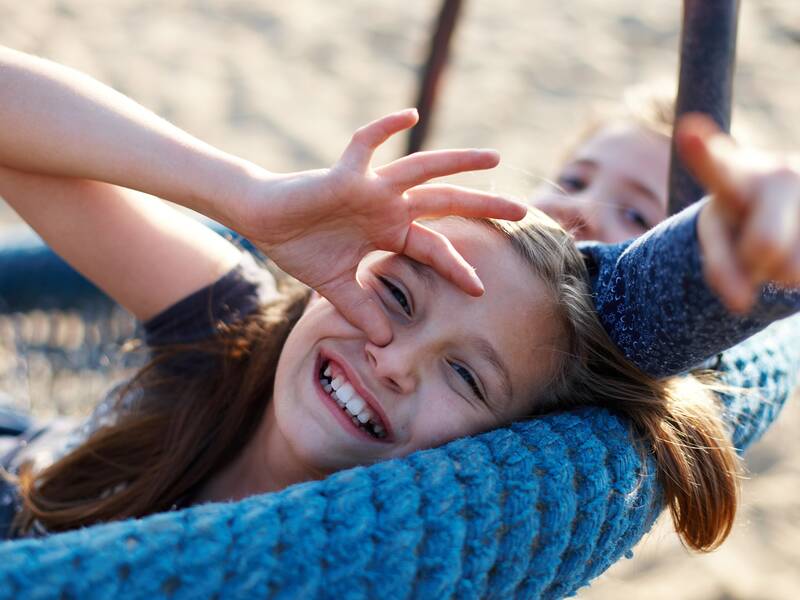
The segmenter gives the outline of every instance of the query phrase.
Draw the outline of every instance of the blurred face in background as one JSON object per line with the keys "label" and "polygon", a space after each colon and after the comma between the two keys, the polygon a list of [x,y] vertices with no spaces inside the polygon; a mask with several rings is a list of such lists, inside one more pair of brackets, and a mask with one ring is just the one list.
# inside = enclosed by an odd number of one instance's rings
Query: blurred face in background
{"label": "blurred face in background", "polygon": [[669,137],[648,130],[633,122],[618,121],[600,127],[577,146],[557,173],[555,184],[539,191],[531,201],[532,205],[542,210],[555,219],[578,240],[596,240],[609,243],[615,243],[639,236],[667,217],[667,185],[670,149]]}

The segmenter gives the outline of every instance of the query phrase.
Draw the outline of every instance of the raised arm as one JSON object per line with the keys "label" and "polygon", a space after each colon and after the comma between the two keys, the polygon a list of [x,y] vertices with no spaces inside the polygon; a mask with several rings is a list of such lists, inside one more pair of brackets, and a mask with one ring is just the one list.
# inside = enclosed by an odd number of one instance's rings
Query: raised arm
{"label": "raised arm", "polygon": [[[386,250],[405,254],[430,266],[472,296],[484,292],[478,276],[445,237],[415,220],[427,216],[459,215],[520,219],[525,213],[523,206],[491,194],[445,185],[426,184],[430,179],[469,170],[493,168],[499,160],[496,152],[483,150],[450,150],[419,153],[373,169],[371,162],[374,151],[391,136],[416,124],[417,112],[410,109],[389,115],[357,130],[339,161],[332,168],[278,175],[215,149],[172,126],[113,90],[76,71],[7,49],[0,49],[0,164],[13,170],[48,176],[100,181],[146,192],[199,211],[250,238],[279,266],[328,298],[342,314],[377,343],[387,343],[391,336],[388,320],[374,291],[362,288],[354,276],[359,262],[371,250]],[[162,248],[162,226],[152,221],[143,237],[154,244],[149,248]],[[92,229],[80,226],[80,219],[72,220],[66,234],[91,240]],[[20,178],[16,178],[11,194],[22,198]],[[122,227],[120,236],[136,237],[138,232]],[[215,255],[209,258],[214,265],[229,263]],[[104,224],[113,237],[117,222]],[[110,243],[102,248],[117,253],[120,247]],[[56,227],[49,231],[58,238],[64,231]],[[95,281],[105,289],[112,289],[107,281]],[[63,247],[74,248],[73,240],[66,240]],[[185,269],[196,270],[196,266],[185,262]],[[139,305],[125,297],[119,302]],[[204,243],[194,245],[202,252]]]}
{"label": "raised arm", "polygon": [[251,172],[258,171],[256,166],[204,143],[160,118],[132,100],[84,74],[64,66],[0,46],[0,165],[31,173],[102,181],[138,190],[181,204],[219,220],[218,207],[243,194]]}
{"label": "raised arm", "polygon": [[685,162],[709,191],[709,198],[683,211],[636,240],[617,245],[585,244],[582,248],[587,256],[599,314],[613,340],[635,364],[652,375],[663,376],[682,372],[800,309],[800,174],[776,158],[738,147],[706,118],[695,114],[682,120],[677,141]]}
{"label": "raised arm", "polygon": [[732,313],[721,301],[704,278],[701,248],[697,233],[697,216],[708,201],[702,201],[667,220],[637,240],[613,245],[606,245],[592,242],[580,245],[590,266],[597,310],[608,333],[629,359],[646,372],[658,377],[681,373],[758,332],[773,322],[800,310],[800,291],[768,285],[763,289],[755,306],[747,315]]}
{"label": "raised arm", "polygon": [[0,166],[0,194],[62,258],[140,320],[147,320],[189,294],[214,282],[237,263],[240,253],[237,248],[207,227],[156,198],[131,190],[100,182],[63,177],[32,174]]}
{"label": "raised arm", "polygon": [[153,197],[138,193],[132,188],[163,197],[215,216],[211,199],[223,204],[249,182],[249,175],[256,167],[213,148],[164,121],[121,94],[72,69],[5,48],[0,51],[0,194],[64,259],[138,318],[148,319],[186,295],[213,282],[237,262],[239,251],[212,231]]}

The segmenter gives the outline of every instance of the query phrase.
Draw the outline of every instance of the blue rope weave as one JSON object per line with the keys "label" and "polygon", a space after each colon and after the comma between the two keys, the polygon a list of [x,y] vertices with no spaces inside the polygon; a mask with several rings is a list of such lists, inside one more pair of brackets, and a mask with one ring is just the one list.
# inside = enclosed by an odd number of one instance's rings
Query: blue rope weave
{"label": "blue rope weave", "polygon": [[[310,482],[236,503],[207,505],[30,540],[0,543],[0,598],[172,598],[176,599],[225,598],[558,598],[575,593],[630,550],[651,527],[662,508],[653,460],[642,461],[622,420],[601,408],[587,408],[546,416],[394,460],[340,472],[320,482]],[[776,417],[795,384],[800,363],[800,317],[782,321],[725,354],[719,367],[725,383],[743,388],[742,393],[723,395],[735,445],[744,451]]]}

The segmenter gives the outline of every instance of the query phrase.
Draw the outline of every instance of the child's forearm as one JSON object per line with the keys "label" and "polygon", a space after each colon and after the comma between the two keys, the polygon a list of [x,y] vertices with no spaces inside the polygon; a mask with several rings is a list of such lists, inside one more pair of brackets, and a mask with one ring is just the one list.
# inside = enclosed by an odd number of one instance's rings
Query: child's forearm
{"label": "child's forearm", "polygon": [[5,48],[0,48],[0,164],[28,172],[99,180],[138,190],[168,199],[223,221],[222,214],[226,199],[244,193],[251,173],[258,171],[257,167],[200,141],[165,121],[123,95],[77,71]]}
{"label": "child's forearm", "polygon": [[650,375],[662,377],[682,372],[755,334],[771,323],[800,310],[800,290],[765,288],[756,305],[746,317],[731,313],[708,286],[703,274],[702,256],[696,230],[697,214],[706,204],[698,203],[664,222],[637,240],[613,245],[594,243],[582,244],[581,248],[594,266],[593,289],[598,313],[611,338],[630,360]]}
{"label": "child's forearm", "polygon": [[[69,264],[142,321],[150,318],[189,294],[210,284],[233,267],[240,258],[240,251],[206,226],[155,198],[127,189],[101,182],[27,173],[0,166],[0,194],[35,231]],[[43,279],[40,284],[44,293],[50,282]]]}

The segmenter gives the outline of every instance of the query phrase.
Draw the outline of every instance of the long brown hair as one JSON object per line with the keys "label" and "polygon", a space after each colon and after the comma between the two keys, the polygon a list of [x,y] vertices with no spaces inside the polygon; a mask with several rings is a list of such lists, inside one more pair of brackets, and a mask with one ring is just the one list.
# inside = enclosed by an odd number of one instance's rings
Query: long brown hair
{"label": "long brown hair", "polygon": [[712,391],[719,386],[710,381],[707,374],[701,377],[689,376],[657,380],[649,376],[630,363],[608,336],[595,311],[583,258],[566,232],[555,221],[533,208],[526,219],[519,222],[491,221],[485,222],[506,238],[549,288],[556,318],[563,328],[559,341],[564,350],[556,353],[557,365],[549,382],[531,403],[534,415],[583,405],[599,405],[625,417],[631,424],[634,439],[643,454],[653,452],[658,477],[677,532],[688,547],[707,552],[722,543],[732,529],[738,502],[739,460],[721,419],[721,410]]}
{"label": "long brown hair", "polygon": [[[120,416],[115,424],[97,429],[83,444],[38,474],[29,467],[21,469],[18,479],[24,505],[15,522],[15,528],[25,532],[37,520],[50,531],[60,531],[111,520],[130,518],[165,511],[191,497],[207,479],[235,458],[253,436],[270,399],[279,355],[290,331],[301,315],[309,297],[307,289],[287,278],[280,283],[281,296],[238,323],[220,327],[216,336],[208,341],[153,349],[152,358],[118,394],[117,405],[134,393],[135,406]],[[187,362],[195,363],[194,368],[187,368]]]}
{"label": "long brown hair", "polygon": [[[142,399],[139,405],[112,425],[98,430],[81,446],[39,474],[24,471],[20,478],[24,507],[16,523],[23,531],[39,520],[48,530],[59,531],[104,521],[135,517],[166,510],[192,496],[207,479],[236,457],[251,438],[272,393],[276,364],[286,338],[305,307],[308,292],[296,286],[285,290],[283,298],[237,324],[222,329],[216,339],[200,344],[156,350],[151,362],[134,378],[125,394],[136,388]],[[534,209],[518,223],[477,220],[505,237],[550,290],[554,315],[561,327],[551,380],[530,403],[532,415],[582,405],[602,405],[628,418],[633,436],[643,453],[654,453],[659,478],[678,533],[689,547],[707,551],[722,542],[731,529],[737,506],[737,457],[729,443],[711,392],[695,378],[658,381],[644,374],[626,360],[607,335],[594,310],[583,260],[571,238],[557,223]],[[213,361],[206,370],[192,369],[191,377],[176,366],[187,360]]]}

